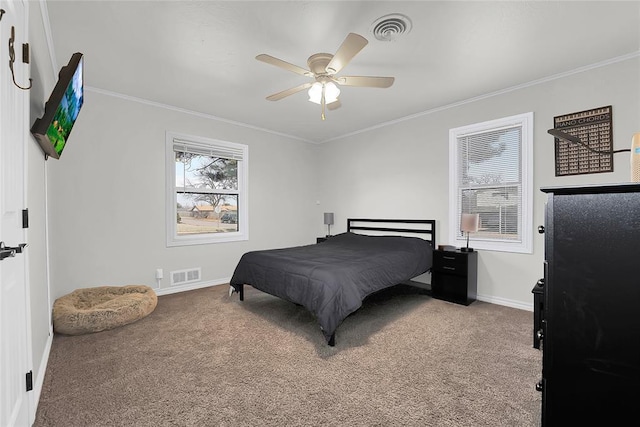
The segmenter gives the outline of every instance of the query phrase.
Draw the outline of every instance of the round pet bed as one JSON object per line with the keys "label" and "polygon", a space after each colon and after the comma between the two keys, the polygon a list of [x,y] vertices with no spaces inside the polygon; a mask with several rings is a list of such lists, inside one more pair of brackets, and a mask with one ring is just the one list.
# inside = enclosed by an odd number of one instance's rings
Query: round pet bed
{"label": "round pet bed", "polygon": [[153,289],[144,285],[129,285],[127,286],[107,286],[78,289],[56,300],[53,307],[53,324],[55,332],[67,335],[78,335],[108,330],[134,322],[150,314],[155,308],[157,304],[157,297]]}

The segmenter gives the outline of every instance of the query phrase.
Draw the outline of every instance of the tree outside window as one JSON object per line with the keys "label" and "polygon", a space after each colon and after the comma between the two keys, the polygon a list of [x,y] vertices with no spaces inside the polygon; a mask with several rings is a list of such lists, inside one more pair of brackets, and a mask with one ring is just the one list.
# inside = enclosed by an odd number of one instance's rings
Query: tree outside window
{"label": "tree outside window", "polygon": [[243,208],[246,180],[246,169],[247,147],[242,145],[209,140],[210,144],[203,144],[202,137],[195,141],[173,135],[168,141],[168,155],[172,156],[171,172],[172,177],[171,198],[175,201],[174,213],[168,215],[174,222],[169,226],[168,237],[168,244],[208,243],[217,241],[240,240],[246,236],[246,212]]}

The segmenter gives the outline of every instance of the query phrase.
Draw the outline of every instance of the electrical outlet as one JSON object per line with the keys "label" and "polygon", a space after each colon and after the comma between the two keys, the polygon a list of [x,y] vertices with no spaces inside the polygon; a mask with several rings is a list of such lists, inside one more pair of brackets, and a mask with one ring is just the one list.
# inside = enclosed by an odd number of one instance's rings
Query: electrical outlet
{"label": "electrical outlet", "polygon": [[161,280],[159,279],[163,279],[163,269],[157,269],[156,272],[156,279]]}

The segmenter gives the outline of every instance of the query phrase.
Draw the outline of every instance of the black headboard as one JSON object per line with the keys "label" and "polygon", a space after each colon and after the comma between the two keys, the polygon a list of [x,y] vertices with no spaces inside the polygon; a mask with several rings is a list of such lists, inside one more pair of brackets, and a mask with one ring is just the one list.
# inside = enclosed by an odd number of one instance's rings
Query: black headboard
{"label": "black headboard", "polygon": [[387,219],[353,218],[347,218],[347,232],[364,231],[389,232],[403,234],[414,234],[429,235],[424,239],[431,242],[433,248],[436,249],[436,231],[435,220]]}

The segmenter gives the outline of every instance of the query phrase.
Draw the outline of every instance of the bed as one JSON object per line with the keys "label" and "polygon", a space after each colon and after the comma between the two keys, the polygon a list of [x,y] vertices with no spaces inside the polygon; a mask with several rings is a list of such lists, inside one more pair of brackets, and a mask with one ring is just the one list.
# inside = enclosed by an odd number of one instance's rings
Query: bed
{"label": "bed", "polygon": [[435,220],[365,219],[347,219],[347,232],[333,236],[318,244],[278,249],[247,252],[241,257],[230,282],[232,290],[239,293],[240,301],[244,301],[244,284],[249,285],[264,292],[303,306],[315,316],[329,346],[335,346],[335,331],[345,318],[357,310],[368,295],[386,288],[407,282],[431,269],[433,248],[435,244]]}

